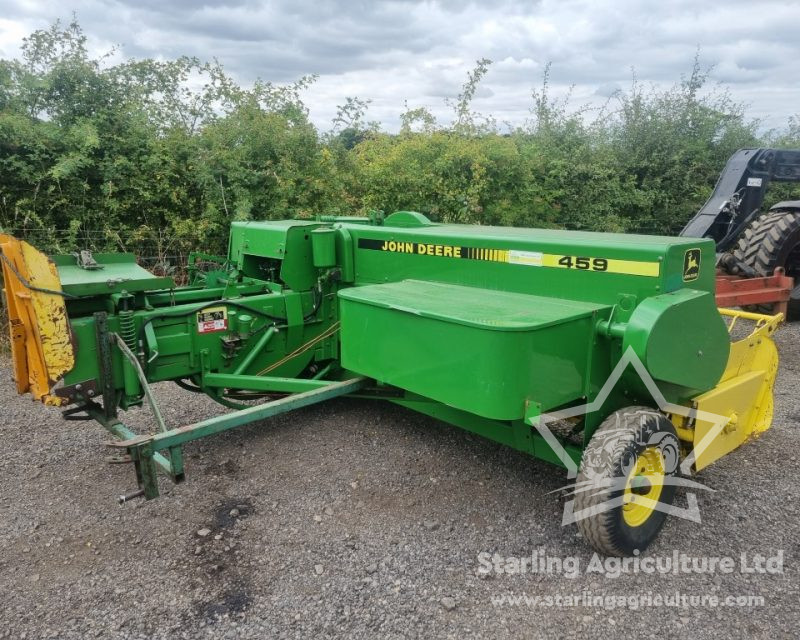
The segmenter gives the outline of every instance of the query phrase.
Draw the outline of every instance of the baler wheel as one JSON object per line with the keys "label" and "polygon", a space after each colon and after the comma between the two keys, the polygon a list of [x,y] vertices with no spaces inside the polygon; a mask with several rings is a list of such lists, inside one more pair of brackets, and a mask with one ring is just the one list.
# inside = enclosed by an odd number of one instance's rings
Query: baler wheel
{"label": "baler wheel", "polygon": [[680,445],[674,426],[662,413],[648,407],[632,406],[613,413],[602,423],[589,442],[584,452],[576,485],[575,512],[579,529],[588,542],[599,552],[613,556],[626,556],[645,549],[657,535],[666,518],[665,507],[672,504],[676,487],[672,479],[678,472]]}

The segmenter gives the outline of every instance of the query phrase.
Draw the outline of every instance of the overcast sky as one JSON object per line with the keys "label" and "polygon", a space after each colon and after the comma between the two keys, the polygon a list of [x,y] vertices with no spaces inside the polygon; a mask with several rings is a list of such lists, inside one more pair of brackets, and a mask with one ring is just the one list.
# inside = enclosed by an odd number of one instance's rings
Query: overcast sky
{"label": "overcast sky", "polygon": [[750,104],[749,114],[762,119],[767,127],[783,127],[790,116],[800,112],[800,36],[800,0],[769,1],[755,0],[566,0],[471,2],[444,0],[439,2],[342,0],[334,1],[277,0],[268,2],[241,0],[120,0],[114,1],[0,0],[0,58],[17,56],[23,36],[60,18],[69,21],[73,10],[89,37],[92,51],[98,53],[120,44],[125,57],[173,58],[185,53],[207,59],[215,57],[243,84],[259,77],[272,82],[289,82],[305,74],[318,73],[319,81],[304,95],[314,122],[326,130],[346,95],[373,99],[368,116],[394,130],[406,99],[410,107],[425,106],[446,121],[449,113],[443,98],[455,96],[476,59],[486,57],[494,61],[475,102],[475,109],[493,114],[498,121],[522,122],[529,113],[531,88],[539,85],[545,64],[552,62],[552,88],[558,94],[574,84],[572,105],[599,104],[617,88],[629,87],[633,66],[640,80],[668,87],[689,71],[699,45],[702,64],[713,65],[712,79],[725,83],[736,100]]}

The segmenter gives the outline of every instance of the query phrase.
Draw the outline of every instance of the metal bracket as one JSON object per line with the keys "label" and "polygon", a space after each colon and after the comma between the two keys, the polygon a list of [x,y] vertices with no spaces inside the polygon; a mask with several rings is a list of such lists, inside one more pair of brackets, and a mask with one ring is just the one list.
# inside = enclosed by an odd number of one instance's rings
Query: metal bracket
{"label": "metal bracket", "polygon": [[129,361],[134,368],[153,412],[157,424],[162,433],[168,430],[162,414],[150,387],[146,376],[139,361],[123,339],[116,332],[111,334],[116,342],[117,346],[122,353]]}
{"label": "metal bracket", "polygon": [[64,399],[66,404],[74,402],[83,398],[92,398],[97,395],[99,389],[97,380],[93,379],[54,389],[54,394],[58,397]]}
{"label": "metal bracket", "polygon": [[72,254],[76,257],[78,267],[87,270],[96,270],[104,268],[104,266],[96,262],[90,250],[81,250],[80,252]]}
{"label": "metal bracket", "polygon": [[94,318],[97,344],[98,366],[102,383],[103,409],[105,419],[117,418],[117,399],[114,381],[111,348],[107,324],[107,312],[94,312]]}
{"label": "metal bracket", "polygon": [[87,412],[85,405],[74,407],[66,410],[62,412],[62,419],[69,421],[85,421],[92,420],[95,418]]}

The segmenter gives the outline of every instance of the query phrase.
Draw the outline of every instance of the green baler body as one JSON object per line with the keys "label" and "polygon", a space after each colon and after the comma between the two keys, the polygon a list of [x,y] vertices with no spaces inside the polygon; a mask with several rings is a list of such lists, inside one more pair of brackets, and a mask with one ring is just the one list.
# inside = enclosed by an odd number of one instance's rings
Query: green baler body
{"label": "green baler body", "polygon": [[346,368],[486,418],[508,420],[523,418],[526,400],[535,400],[545,409],[557,407],[585,394],[590,351],[598,312],[608,314],[608,308],[595,303],[578,302],[417,280],[405,280],[401,282],[345,289],[339,293],[342,328],[342,365]]}
{"label": "green baler body", "polygon": [[[104,269],[82,270],[71,255],[54,257],[68,299],[67,306],[77,364],[64,378],[62,396],[75,403],[91,401],[87,388],[104,397],[107,427],[115,408],[140,404],[145,390],[133,366],[120,349],[103,350],[108,334],[118,334],[136,355],[148,382],[177,380],[230,405],[230,392],[293,392],[318,388],[323,382],[360,375],[372,380],[372,394],[442,419],[547,460],[559,461],[532,428],[541,413],[595,401],[626,350],[638,356],[668,400],[682,403],[715,386],[726,364],[730,341],[714,302],[715,249],[711,240],[565,231],[436,224],[413,212],[398,212],[381,221],[354,218],[233,222],[228,255],[217,259],[222,265],[180,288],[137,267],[130,256],[95,256]],[[625,405],[653,402],[639,375],[629,369],[582,421],[584,443],[607,414]],[[169,445],[192,439],[186,430],[169,438]]]}
{"label": "green baler body", "polygon": [[[714,304],[714,245],[708,240],[455,225],[433,225],[413,214],[399,213],[389,218],[385,227],[340,224],[354,250],[353,283],[358,287],[340,290],[342,366],[477,416],[499,420],[513,420],[593,398],[604,385],[627,343],[598,335],[598,322],[604,321],[621,332],[631,319],[659,330],[655,341],[644,328],[631,338],[636,355],[657,365],[654,376],[669,400],[682,401],[715,385],[728,359],[728,336]],[[610,404],[631,403],[631,395],[649,395],[635,373],[629,370],[610,398]],[[699,269],[687,271],[687,253],[697,259]],[[645,300],[648,313],[636,312]],[[599,416],[589,416],[589,426],[597,423]]]}

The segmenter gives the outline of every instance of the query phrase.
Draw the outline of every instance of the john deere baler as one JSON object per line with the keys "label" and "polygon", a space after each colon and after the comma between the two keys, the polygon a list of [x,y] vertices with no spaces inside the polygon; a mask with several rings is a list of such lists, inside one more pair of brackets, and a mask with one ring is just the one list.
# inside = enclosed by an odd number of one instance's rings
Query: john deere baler
{"label": "john deere baler", "polygon": [[[415,212],[397,212],[387,217],[233,222],[227,256],[192,255],[185,287],[145,271],[131,255],[78,253],[47,258],[23,241],[0,234],[15,378],[19,392],[64,409],[67,419],[94,419],[116,436],[115,447],[135,466],[138,488],[125,498],[158,496],[158,470],[179,482],[185,477],[181,449],[183,443],[349,393],[386,400],[422,412],[573,471],[576,521],[591,543],[604,552],[618,554],[644,548],[658,531],[671,504],[681,470],[709,465],[770,424],[777,355],[770,336],[782,318],[724,311],[731,323],[742,317],[756,324],[746,339],[732,343],[723,316],[714,303],[714,244],[711,240],[438,224]],[[173,381],[191,392],[204,393],[233,411],[188,425],[167,424],[149,386],[157,381]],[[151,433],[133,433],[119,413],[146,400],[152,408],[154,423]]]}

